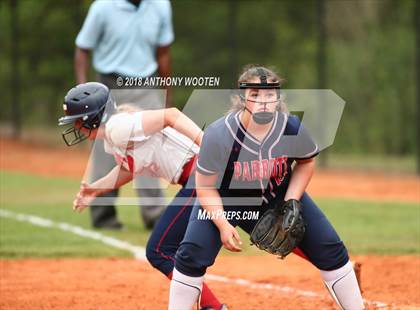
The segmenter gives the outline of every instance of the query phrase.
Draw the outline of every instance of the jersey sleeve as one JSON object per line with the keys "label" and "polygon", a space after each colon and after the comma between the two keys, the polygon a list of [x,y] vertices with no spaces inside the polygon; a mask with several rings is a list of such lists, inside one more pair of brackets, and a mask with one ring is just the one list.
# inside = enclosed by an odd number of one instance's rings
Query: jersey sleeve
{"label": "jersey sleeve", "polygon": [[157,45],[160,46],[167,46],[171,44],[174,40],[174,34],[172,20],[172,10],[170,1],[160,1],[162,2],[158,2],[162,20],[161,22],[161,26],[159,31],[159,35],[157,41]]}
{"label": "jersey sleeve", "polygon": [[100,1],[94,1],[90,7],[87,15],[85,19],[82,27],[76,38],[76,46],[80,48],[87,49],[91,49],[95,48],[101,36],[103,29],[103,15],[101,11],[101,5]]}
{"label": "jersey sleeve", "polygon": [[310,132],[305,128],[297,116],[289,115],[288,122],[284,133],[287,138],[288,136],[287,151],[289,157],[296,159],[309,159],[314,157],[319,154],[319,150],[318,146],[311,136]]}
{"label": "jersey sleeve", "polygon": [[105,135],[107,140],[110,144],[115,146],[121,149],[125,149],[130,141],[137,142],[143,141],[149,138],[144,132],[142,122],[143,112],[138,112],[134,113],[119,113],[112,116],[106,124],[105,129]]}
{"label": "jersey sleeve", "polygon": [[197,171],[205,175],[212,175],[217,174],[223,172],[223,161],[220,142],[212,131],[206,130],[204,133],[203,139],[200,147],[200,151],[198,156],[197,167]]}

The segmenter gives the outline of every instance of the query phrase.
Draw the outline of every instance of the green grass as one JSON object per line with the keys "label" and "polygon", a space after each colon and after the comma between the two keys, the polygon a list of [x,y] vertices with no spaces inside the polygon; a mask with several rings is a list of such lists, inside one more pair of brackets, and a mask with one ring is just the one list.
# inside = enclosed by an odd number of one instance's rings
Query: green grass
{"label": "green grass", "polygon": [[2,218],[1,223],[0,232],[1,236],[0,241],[0,257],[7,258],[42,257],[48,258],[69,257],[101,257],[118,256],[127,257],[132,256],[128,252],[111,248],[98,242],[91,241],[87,239],[56,229],[50,229],[36,226],[25,222],[21,222]]}
{"label": "green grass", "polygon": [[420,253],[420,206],[415,204],[401,203],[363,202],[359,201],[331,199],[318,199],[317,202],[348,247],[352,253],[398,254],[416,254]]}
{"label": "green grass", "polygon": [[[332,199],[318,199],[317,202],[326,214],[352,253],[357,254],[420,254],[419,240],[420,236],[420,208],[417,204],[399,203],[380,203]],[[51,178],[35,176],[20,173],[0,172],[0,200],[2,209],[39,216],[60,222],[64,222],[90,229],[90,217],[87,209],[82,214],[74,213],[71,209],[71,203],[79,185],[78,180],[61,178]],[[130,256],[128,252],[109,247],[97,241],[84,238],[53,228],[38,227],[28,223],[0,217],[0,257],[5,258],[40,257],[102,257],[115,256],[119,257]],[[145,245],[150,233],[144,229],[137,206],[119,206],[118,211],[119,217],[126,227],[125,231],[101,231],[103,234],[121,239],[136,245]],[[244,243],[244,255],[264,253],[248,245],[248,236],[241,231],[241,236]],[[129,186],[122,189],[122,194],[132,196],[133,192]],[[170,188],[169,193],[173,194],[176,188]]]}
{"label": "green grass", "polygon": [[[404,174],[416,174],[416,158],[414,155],[400,156],[389,156],[382,154],[374,155],[376,154],[341,154],[329,152],[327,151],[326,155],[327,157],[327,169],[335,169],[367,171],[387,173]],[[320,157],[324,155],[321,151]]]}
{"label": "green grass", "polygon": [[[0,178],[1,182],[0,195],[1,208],[13,212],[33,215],[59,222],[64,222],[82,227],[91,230],[89,213],[87,209],[81,214],[72,211],[72,201],[79,186],[78,180],[61,178],[50,178],[28,175],[20,173],[0,172]],[[0,257],[61,257],[65,256],[92,257],[121,256],[130,256],[128,252],[115,249],[105,245],[98,241],[83,238],[55,228],[47,228],[36,226],[26,222],[21,222],[11,219],[0,217]],[[105,235],[118,238],[137,245],[144,245],[148,239],[149,233],[144,227],[140,219],[139,208],[132,206],[119,207],[119,216],[127,229],[123,231],[99,231]]]}

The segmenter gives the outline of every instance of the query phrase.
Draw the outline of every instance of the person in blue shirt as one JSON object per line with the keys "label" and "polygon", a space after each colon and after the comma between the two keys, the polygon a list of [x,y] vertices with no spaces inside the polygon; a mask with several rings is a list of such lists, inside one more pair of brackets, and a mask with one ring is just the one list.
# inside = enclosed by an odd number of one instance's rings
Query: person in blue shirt
{"label": "person in blue shirt", "polygon": [[[166,77],[170,76],[171,68],[170,46],[174,39],[171,5],[168,0],[108,0],[96,0],[91,5],[82,27],[76,39],[76,44],[74,65],[77,83],[84,83],[88,81],[88,73],[90,65],[90,57],[92,53],[93,66],[97,74],[97,80],[114,90],[122,86],[117,82],[117,77],[124,81],[128,78],[145,78],[155,76]],[[151,229],[163,211],[166,202],[158,179],[150,177],[137,177],[135,181],[140,200],[142,218],[146,227]],[[118,194],[117,190],[100,197],[106,197],[109,205],[99,205],[99,200],[93,203],[91,210],[92,221],[93,227],[100,228],[121,229],[122,225],[118,220],[113,201]],[[95,181],[108,173],[114,164],[112,156],[103,151],[103,142],[99,141],[93,148],[93,162],[91,172],[91,181]],[[139,108],[152,109],[164,108],[165,100],[160,100],[153,90],[142,92],[134,89],[129,91],[136,96],[130,96],[129,101],[137,104]],[[117,102],[125,104],[127,93],[119,91],[112,92]],[[170,106],[171,98],[171,90],[166,88],[166,101]]]}

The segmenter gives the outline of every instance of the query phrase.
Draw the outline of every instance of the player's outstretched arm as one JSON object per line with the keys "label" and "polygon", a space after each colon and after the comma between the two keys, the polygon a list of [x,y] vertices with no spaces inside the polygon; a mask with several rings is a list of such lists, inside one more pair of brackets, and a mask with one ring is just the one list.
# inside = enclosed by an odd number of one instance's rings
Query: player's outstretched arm
{"label": "player's outstretched arm", "polygon": [[133,174],[122,167],[117,165],[105,176],[91,184],[87,184],[84,180],[81,184],[80,189],[73,203],[73,210],[78,212],[82,212],[85,208],[89,206],[96,197],[105,193],[109,192],[122,186],[129,182],[133,179]]}
{"label": "player's outstretched arm", "polygon": [[152,135],[157,132],[168,126],[173,128],[186,136],[196,143],[197,145],[201,145],[201,142],[203,134],[202,130],[189,118],[184,114],[176,108],[170,108],[166,109],[154,110],[143,111],[142,123],[144,132],[146,136]]}
{"label": "player's outstretched arm", "polygon": [[290,199],[294,199],[299,200],[305,191],[307,186],[309,183],[314,171],[315,164],[315,160],[312,158],[309,159],[299,160],[296,161],[296,165],[293,170],[291,179],[284,199],[286,201]]}

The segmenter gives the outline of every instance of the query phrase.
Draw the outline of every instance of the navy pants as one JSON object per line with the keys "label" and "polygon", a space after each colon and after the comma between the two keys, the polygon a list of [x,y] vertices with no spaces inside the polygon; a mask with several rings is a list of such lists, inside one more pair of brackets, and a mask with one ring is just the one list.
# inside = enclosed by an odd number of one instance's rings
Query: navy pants
{"label": "navy pants", "polygon": [[173,199],[164,212],[155,226],[147,244],[146,251],[146,256],[151,265],[159,270],[167,276],[169,276],[173,270],[175,261],[174,257],[179,245],[183,239],[194,203],[196,194],[195,193],[195,189],[187,188],[182,188]]}
{"label": "navy pants", "polygon": [[[326,217],[307,194],[305,193],[301,200],[303,206],[302,213],[305,223],[306,229],[304,237],[298,248],[308,259],[313,265],[322,270],[334,270],[343,266],[347,263],[349,259],[347,251],[343,243],[334,229]],[[214,224],[210,219],[198,219],[199,210],[203,208],[197,202],[192,211],[191,216],[185,236],[175,256],[176,262],[176,269],[185,274],[190,276],[197,277],[204,275],[207,268],[213,264],[218,253],[222,245],[218,228]],[[249,234],[258,220],[231,220],[230,224],[240,227]],[[259,206],[255,207],[226,207],[225,210],[240,211],[260,211],[260,217],[269,207],[267,206]]]}

